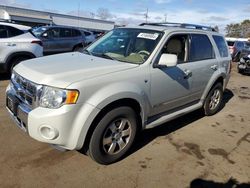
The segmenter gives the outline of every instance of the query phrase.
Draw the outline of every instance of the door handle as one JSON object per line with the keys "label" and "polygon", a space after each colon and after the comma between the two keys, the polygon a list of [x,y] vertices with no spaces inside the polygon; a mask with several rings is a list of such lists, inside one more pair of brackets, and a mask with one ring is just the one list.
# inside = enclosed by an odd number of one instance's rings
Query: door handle
{"label": "door handle", "polygon": [[185,69],[184,72],[184,79],[187,79],[191,77],[192,76],[192,72],[189,70]]}
{"label": "door handle", "polygon": [[211,69],[216,71],[218,69],[218,65],[213,65],[212,64]]}
{"label": "door handle", "polygon": [[6,43],[7,46],[12,47],[16,46],[16,44],[14,43]]}

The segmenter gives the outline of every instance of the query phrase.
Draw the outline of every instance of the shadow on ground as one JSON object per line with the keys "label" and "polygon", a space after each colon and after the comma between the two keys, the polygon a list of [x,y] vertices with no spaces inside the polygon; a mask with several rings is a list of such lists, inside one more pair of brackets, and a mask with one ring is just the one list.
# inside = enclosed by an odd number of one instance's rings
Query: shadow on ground
{"label": "shadow on ground", "polygon": [[230,179],[225,183],[216,182],[212,181],[199,179],[196,179],[192,181],[190,185],[190,188],[250,188],[250,184],[248,183],[240,183],[236,180],[234,179]]}
{"label": "shadow on ground", "polygon": [[10,75],[6,74],[0,74],[0,81],[9,80],[10,79]]}
{"label": "shadow on ground", "polygon": [[[129,155],[144,147],[156,138],[160,136],[166,136],[190,124],[191,123],[196,121],[204,117],[204,114],[202,110],[197,110],[195,111],[190,113],[171,121],[163,124],[155,128],[151,129],[147,129],[141,132],[136,139],[135,143],[132,147],[131,152],[127,155]],[[234,95],[232,91],[228,89],[226,89],[224,93],[223,98],[221,109],[222,110],[226,105],[233,97]]]}

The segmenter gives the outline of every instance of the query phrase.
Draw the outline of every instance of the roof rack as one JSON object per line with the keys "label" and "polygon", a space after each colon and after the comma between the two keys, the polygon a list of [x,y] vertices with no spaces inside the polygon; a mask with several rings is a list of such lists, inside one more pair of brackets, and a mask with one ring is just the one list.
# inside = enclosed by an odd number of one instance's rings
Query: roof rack
{"label": "roof rack", "polygon": [[207,26],[193,24],[181,23],[164,22],[163,22],[159,22],[161,23],[143,23],[139,25],[142,26],[146,26],[144,25],[154,26],[158,26],[173,27],[177,27],[191,29],[197,29],[201,30],[212,31],[217,32],[215,28]]}

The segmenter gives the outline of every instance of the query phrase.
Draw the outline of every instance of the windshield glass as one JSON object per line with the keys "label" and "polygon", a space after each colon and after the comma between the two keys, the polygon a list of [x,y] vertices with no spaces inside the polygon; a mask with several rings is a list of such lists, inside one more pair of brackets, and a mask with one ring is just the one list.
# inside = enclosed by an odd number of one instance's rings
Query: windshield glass
{"label": "windshield glass", "polygon": [[45,27],[40,27],[36,28],[33,28],[31,31],[35,36],[40,37],[43,32],[47,30]]}
{"label": "windshield glass", "polygon": [[151,54],[158,43],[162,36],[162,32],[155,31],[151,30],[139,29],[119,28],[111,31],[98,40],[85,50],[85,52],[91,55],[97,56],[129,63],[141,64],[145,62]]}

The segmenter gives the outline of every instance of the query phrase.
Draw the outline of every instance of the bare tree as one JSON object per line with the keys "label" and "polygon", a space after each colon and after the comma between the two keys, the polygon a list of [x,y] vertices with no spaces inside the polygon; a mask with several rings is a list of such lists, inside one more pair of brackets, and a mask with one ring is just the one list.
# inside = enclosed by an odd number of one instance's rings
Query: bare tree
{"label": "bare tree", "polygon": [[99,8],[97,11],[97,12],[96,16],[101,19],[106,20],[113,17],[111,13],[110,13],[108,9],[104,8]]}
{"label": "bare tree", "polygon": [[245,38],[250,37],[250,20],[245,20],[240,23],[232,24],[232,23],[227,25],[225,29],[226,33],[226,36],[231,37],[241,37]]}
{"label": "bare tree", "polygon": [[219,32],[219,28],[217,24],[214,28],[217,32]]}

